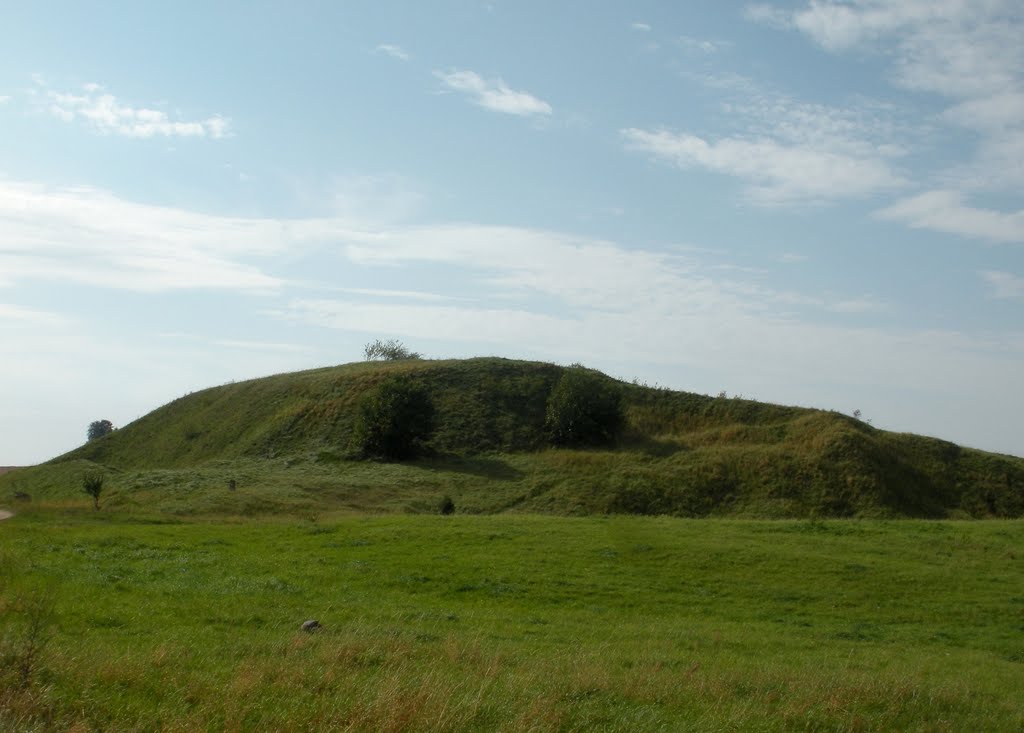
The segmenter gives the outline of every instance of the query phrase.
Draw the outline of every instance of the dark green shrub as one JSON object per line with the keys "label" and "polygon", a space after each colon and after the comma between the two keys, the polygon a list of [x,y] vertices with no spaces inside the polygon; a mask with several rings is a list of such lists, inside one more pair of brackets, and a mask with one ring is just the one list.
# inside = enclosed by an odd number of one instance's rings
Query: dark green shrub
{"label": "dark green shrub", "polygon": [[545,425],[548,438],[556,446],[578,447],[611,445],[617,439],[624,425],[624,416],[621,391],[613,381],[603,375],[574,365],[566,370],[548,398]]}
{"label": "dark green shrub", "polygon": [[354,423],[353,440],[354,446],[364,457],[388,460],[402,460],[416,456],[433,433],[435,426],[435,410],[429,393],[423,386],[415,384],[408,377],[398,376],[389,379],[363,397],[359,405]]}
{"label": "dark green shrub", "polygon": [[455,505],[453,500],[450,496],[446,495],[441,500],[439,504],[439,512],[443,515],[452,515],[455,511]]}
{"label": "dark green shrub", "polygon": [[87,430],[87,439],[91,442],[107,435],[114,431],[114,426],[110,421],[105,419],[91,422]]}

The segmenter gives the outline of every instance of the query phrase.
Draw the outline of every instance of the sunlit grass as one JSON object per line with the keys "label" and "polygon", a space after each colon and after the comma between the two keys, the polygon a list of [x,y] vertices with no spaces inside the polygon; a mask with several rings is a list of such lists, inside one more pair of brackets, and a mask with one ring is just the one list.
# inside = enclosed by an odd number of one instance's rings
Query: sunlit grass
{"label": "sunlit grass", "polygon": [[[5,674],[0,694],[0,730],[240,730],[480,731],[663,730],[1016,731],[1024,725],[1019,689],[1024,669],[1024,574],[1020,551],[1024,525],[1013,522],[757,522],[623,517],[580,519],[528,516],[396,516],[146,523],[82,509],[19,516],[0,525]],[[13,683],[9,673],[31,616],[26,598],[50,599],[49,637],[25,687]],[[318,618],[324,631],[306,635],[298,627],[307,618]]]}

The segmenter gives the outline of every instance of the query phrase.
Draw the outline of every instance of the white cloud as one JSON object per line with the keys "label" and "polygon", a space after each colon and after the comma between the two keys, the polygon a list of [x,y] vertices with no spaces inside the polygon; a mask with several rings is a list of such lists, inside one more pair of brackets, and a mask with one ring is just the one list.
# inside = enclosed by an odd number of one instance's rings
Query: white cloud
{"label": "white cloud", "polygon": [[203,288],[273,293],[284,285],[284,280],[263,271],[249,260],[269,257],[297,245],[322,242],[344,234],[346,225],[341,219],[272,220],[222,217],[130,202],[94,188],[48,188],[39,184],[0,182],[0,270],[8,283],[26,280],[62,280],[136,291],[162,291]]}
{"label": "white cloud", "polygon": [[446,87],[467,95],[478,105],[494,111],[520,116],[549,115],[553,112],[548,103],[526,92],[513,90],[500,78],[487,80],[472,71],[462,70],[447,72],[435,71],[434,75],[443,82]]}
{"label": "white cloud", "polygon": [[627,128],[621,132],[628,148],[648,153],[683,169],[702,168],[746,181],[746,195],[758,205],[821,203],[847,198],[858,198],[898,189],[908,183],[895,162],[907,154],[910,144],[921,132],[907,122],[891,106],[860,97],[841,107],[801,102],[737,74],[690,74],[684,76],[721,94],[721,117],[714,137],[687,130]]}
{"label": "white cloud", "polygon": [[894,82],[905,89],[939,94],[952,102],[943,119],[981,134],[973,163],[957,166],[946,176],[957,189],[983,188],[1017,191],[1024,185],[1024,17],[1019,0],[850,0],[812,0],[804,8],[789,12],[762,5],[748,9],[747,17],[777,26],[797,29],[825,49],[837,53],[853,49],[870,51],[892,61]]}
{"label": "white cloud", "polygon": [[1009,214],[988,209],[974,208],[963,203],[963,194],[948,190],[933,190],[905,199],[876,212],[876,216],[883,219],[899,221],[913,228],[925,229],[1003,243],[1024,243],[1024,211]]}
{"label": "white cloud", "polygon": [[201,137],[217,139],[230,135],[230,121],[221,115],[213,115],[201,120],[174,120],[161,110],[127,105],[118,100],[114,95],[104,92],[100,85],[90,83],[83,86],[81,93],[70,93],[47,90],[45,96],[48,111],[55,117],[66,122],[80,121],[96,132],[136,138],[167,137]]}
{"label": "white cloud", "polygon": [[710,141],[695,135],[667,131],[630,128],[621,131],[629,148],[645,152],[684,169],[697,167],[740,178],[748,183],[747,193],[753,201],[765,205],[823,201],[852,197],[862,197],[901,187],[906,182],[878,155],[858,155],[840,145],[787,143],[765,137],[743,138],[734,137]]}
{"label": "white cloud", "polygon": [[379,44],[375,50],[380,53],[383,53],[396,59],[403,61],[407,61],[411,58],[410,54],[401,47],[394,44]]}
{"label": "white cloud", "polygon": [[642,32],[650,32],[653,28],[648,24],[640,21],[636,21],[631,24],[631,29]]}
{"label": "white cloud", "polygon": [[9,95],[0,95],[0,104],[3,104],[8,102],[13,98]]}
{"label": "white cloud", "polygon": [[984,271],[980,273],[984,280],[991,286],[993,297],[1001,299],[1018,298],[1024,298],[1024,277],[1020,277],[1008,272],[998,271]]}

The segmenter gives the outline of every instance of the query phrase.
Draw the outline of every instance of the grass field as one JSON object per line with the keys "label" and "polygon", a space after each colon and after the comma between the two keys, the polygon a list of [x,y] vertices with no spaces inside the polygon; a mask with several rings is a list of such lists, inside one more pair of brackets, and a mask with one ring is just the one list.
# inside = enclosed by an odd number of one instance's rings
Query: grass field
{"label": "grass field", "polygon": [[[578,731],[1018,731],[1024,728],[1024,525],[1019,522],[751,521],[632,517],[311,515],[309,519],[190,520],[74,509],[30,510],[0,524],[0,612],[2,619],[0,730],[153,731],[157,730]],[[318,618],[324,630],[309,635],[298,628],[306,618]]]}

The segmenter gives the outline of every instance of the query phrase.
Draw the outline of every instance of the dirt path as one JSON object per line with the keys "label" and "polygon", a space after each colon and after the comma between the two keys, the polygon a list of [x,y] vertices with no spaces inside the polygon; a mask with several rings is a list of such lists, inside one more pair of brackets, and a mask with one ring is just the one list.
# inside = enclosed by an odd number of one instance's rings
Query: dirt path
{"label": "dirt path", "polygon": [[13,516],[13,513],[5,510],[0,509],[0,521],[11,518]]}

